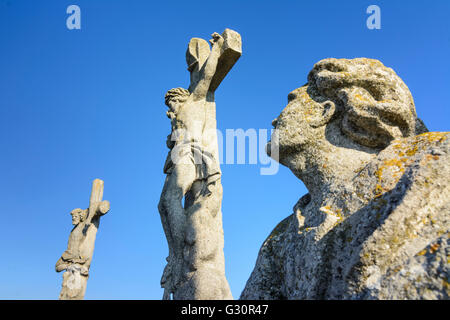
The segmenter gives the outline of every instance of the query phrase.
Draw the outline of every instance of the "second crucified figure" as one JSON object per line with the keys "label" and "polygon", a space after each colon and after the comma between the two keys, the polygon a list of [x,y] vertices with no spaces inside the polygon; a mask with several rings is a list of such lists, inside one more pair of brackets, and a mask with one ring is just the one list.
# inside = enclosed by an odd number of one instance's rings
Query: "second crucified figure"
{"label": "second crucified figure", "polygon": [[222,35],[214,33],[210,41],[212,48],[204,39],[194,38],[189,42],[186,58],[191,77],[191,82],[188,90],[181,88],[170,89],[166,94],[165,102],[169,109],[167,114],[171,121],[172,131],[166,143],[170,150],[164,168],[166,178],[158,207],[169,248],[169,254],[161,282],[164,292],[163,299],[233,299],[225,274],[225,266],[223,250],[223,234],[221,210],[222,190],[216,127],[216,117],[214,93],[220,83],[241,55],[241,39],[239,34],[227,28]]}

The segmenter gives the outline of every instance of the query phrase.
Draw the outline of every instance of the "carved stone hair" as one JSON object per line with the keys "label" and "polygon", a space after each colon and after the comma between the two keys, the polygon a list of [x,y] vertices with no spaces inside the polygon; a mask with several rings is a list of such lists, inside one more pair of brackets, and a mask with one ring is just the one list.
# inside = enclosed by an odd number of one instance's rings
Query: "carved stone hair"
{"label": "carved stone hair", "polygon": [[188,98],[190,94],[190,92],[186,89],[179,87],[180,88],[175,88],[171,89],[166,93],[165,98],[165,103],[168,107],[170,102],[182,103],[186,101]]}
{"label": "carved stone hair", "polygon": [[77,208],[71,211],[71,215],[77,214],[78,216],[79,214],[80,220],[80,221],[84,221],[86,218],[87,214],[87,210],[79,209],[81,208]]}
{"label": "carved stone hair", "polygon": [[341,128],[342,132],[358,143],[369,147],[384,148],[394,139],[416,135],[428,131],[417,117],[412,96],[408,88],[392,69],[384,66],[380,61],[366,58],[346,59],[336,59],[332,58],[322,60],[315,64],[308,76],[309,94],[315,99],[333,101],[342,113],[341,122]]}

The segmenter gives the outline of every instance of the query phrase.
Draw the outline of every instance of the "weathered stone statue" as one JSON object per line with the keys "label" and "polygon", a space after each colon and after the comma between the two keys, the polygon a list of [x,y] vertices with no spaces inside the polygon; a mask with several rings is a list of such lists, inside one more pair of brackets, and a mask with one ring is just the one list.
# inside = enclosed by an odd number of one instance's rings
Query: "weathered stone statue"
{"label": "weathered stone statue", "polygon": [[89,275],[89,270],[92,259],[97,231],[99,226],[100,217],[108,212],[110,207],[110,203],[104,199],[102,202],[104,182],[99,179],[94,179],[90,200],[89,208],[84,210],[80,209],[75,209],[71,211],[73,228],[70,235],[68,243],[68,248],[57,262],[55,267],[57,272],[66,271],[63,275],[63,281],[62,288],[59,299],[64,300],[78,300],[84,298],[87,282]]}
{"label": "weathered stone statue", "polygon": [[221,35],[214,33],[210,41],[212,48],[204,39],[194,38],[189,42],[186,57],[190,78],[189,89],[177,88],[169,90],[164,98],[169,110],[167,114],[171,121],[172,132],[167,141],[170,151],[163,170],[167,175],[158,207],[169,248],[169,254],[161,282],[164,292],[163,299],[233,299],[225,275],[223,247],[223,234],[221,210],[222,190],[216,128],[214,93],[223,79],[241,55],[241,36],[234,31],[227,29]]}
{"label": "weathered stone statue", "polygon": [[417,118],[413,99],[407,87],[394,71],[376,60],[360,58],[356,59],[326,59],[317,63],[309,74],[307,84],[288,94],[288,104],[273,124],[276,129],[271,142],[279,149],[279,162],[289,168],[306,186],[309,193],[300,198],[291,215],[279,223],[261,247],[255,268],[242,293],[241,299],[449,299],[449,284],[450,174],[450,133],[428,132],[421,120]]}

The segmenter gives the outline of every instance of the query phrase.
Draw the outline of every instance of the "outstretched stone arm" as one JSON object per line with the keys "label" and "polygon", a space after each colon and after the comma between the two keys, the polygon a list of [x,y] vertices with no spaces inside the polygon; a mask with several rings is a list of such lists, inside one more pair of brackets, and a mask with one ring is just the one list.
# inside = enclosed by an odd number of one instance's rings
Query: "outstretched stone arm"
{"label": "outstretched stone arm", "polygon": [[[213,39],[210,40],[212,47],[206,62],[203,64],[206,55],[209,50],[206,41],[197,38],[193,38],[188,48],[188,55],[191,56],[188,69],[191,73],[191,82],[190,91],[193,93],[194,101],[204,98],[208,92],[213,94],[215,91],[242,54],[242,43],[241,36],[236,32],[230,29],[225,29],[221,36],[217,32],[212,35]],[[192,57],[197,61],[192,63]]]}
{"label": "outstretched stone arm", "polygon": [[205,99],[210,87],[211,82],[216,71],[217,66],[219,58],[221,53],[221,49],[223,44],[223,40],[222,36],[217,33],[212,34],[213,39],[209,40],[212,42],[212,49],[205,63],[201,69],[200,68],[199,80],[193,89],[192,96],[195,101]]}
{"label": "outstretched stone arm", "polygon": [[209,92],[214,92],[226,76],[230,71],[242,54],[242,42],[240,34],[230,29],[226,29],[222,34],[223,42],[220,55],[214,75],[209,87]]}

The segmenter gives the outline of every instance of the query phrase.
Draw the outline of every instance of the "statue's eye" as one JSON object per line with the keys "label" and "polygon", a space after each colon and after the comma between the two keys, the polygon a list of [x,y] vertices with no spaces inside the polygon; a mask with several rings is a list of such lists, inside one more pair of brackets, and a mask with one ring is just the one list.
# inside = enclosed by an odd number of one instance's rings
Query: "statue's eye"
{"label": "statue's eye", "polygon": [[297,96],[295,95],[297,94],[291,93],[288,95],[288,102],[290,102],[296,99]]}

